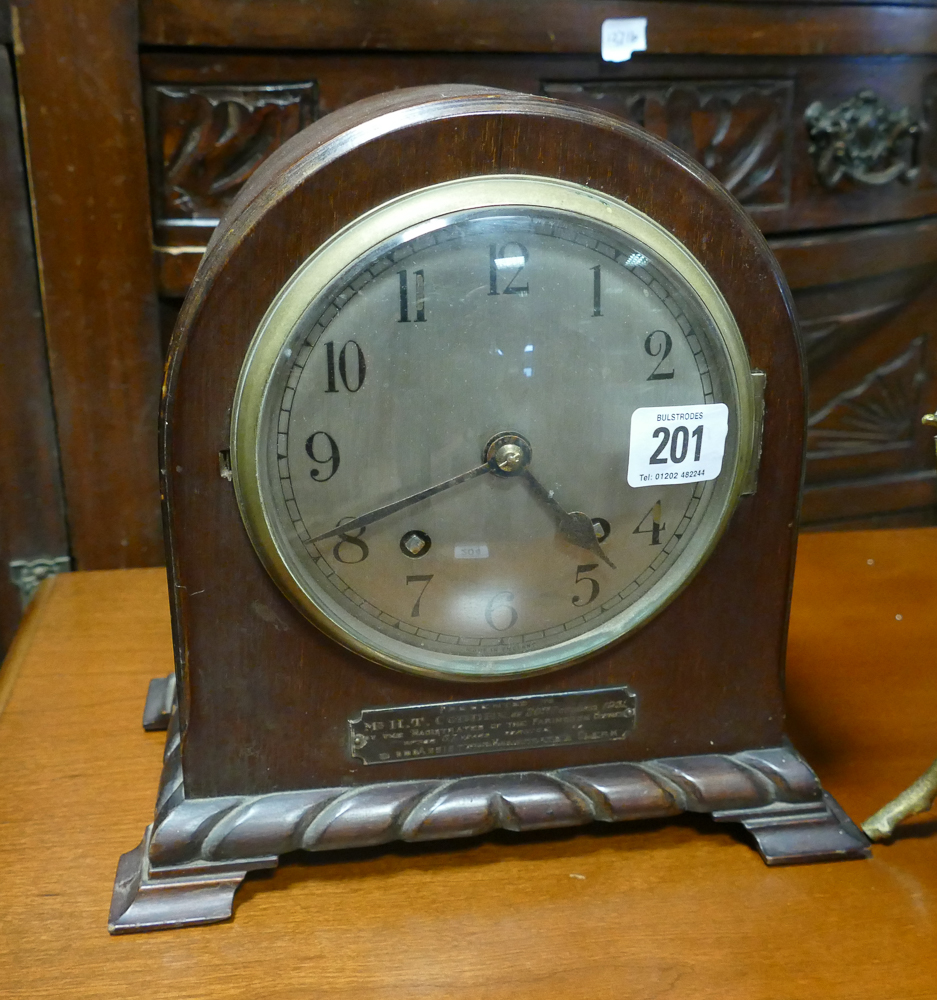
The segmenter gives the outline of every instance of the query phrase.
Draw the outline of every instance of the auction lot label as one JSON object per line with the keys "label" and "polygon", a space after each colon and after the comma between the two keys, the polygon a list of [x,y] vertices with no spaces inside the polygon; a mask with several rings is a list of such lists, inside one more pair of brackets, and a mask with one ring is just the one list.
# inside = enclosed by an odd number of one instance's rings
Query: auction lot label
{"label": "auction lot label", "polygon": [[728,427],[728,406],[723,403],[685,406],[645,407],[635,410],[632,416],[627,481],[633,487],[712,480],[721,473]]}

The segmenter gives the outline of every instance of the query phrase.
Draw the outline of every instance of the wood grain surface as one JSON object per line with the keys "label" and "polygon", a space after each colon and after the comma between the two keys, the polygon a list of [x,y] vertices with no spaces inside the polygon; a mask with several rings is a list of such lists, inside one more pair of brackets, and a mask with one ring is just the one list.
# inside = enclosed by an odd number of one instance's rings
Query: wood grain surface
{"label": "wood grain surface", "polygon": [[838,6],[813,3],[708,3],[704,17],[693,3],[614,0],[584,4],[569,0],[451,0],[443,5],[434,0],[411,0],[404,14],[394,5],[375,0],[311,2],[304,0],[279,0],[233,4],[228,0],[143,0],[140,6],[142,41],[152,45],[275,48],[322,48],[462,51],[593,52],[600,48],[601,24],[607,18],[646,17],[648,53],[762,55],[910,54],[934,51],[936,25],[933,10],[917,6],[857,5],[844,17]]}
{"label": "wood grain surface", "polygon": [[21,595],[9,574],[10,561],[67,556],[68,541],[44,331],[32,235],[28,193],[20,143],[16,95],[8,52],[0,47],[0,317],[0,394],[6,415],[0,422],[0,469],[4,470],[0,487],[0,650],[6,649],[14,634],[21,614]]}
{"label": "wood grain surface", "polygon": [[[142,732],[140,719],[148,678],[170,671],[172,659],[165,577],[160,569],[72,574],[49,582],[0,676],[18,673],[0,722],[0,959],[4,998],[121,1000],[157,992],[166,998],[472,998],[767,1000],[931,999],[937,914],[937,820],[922,816],[865,861],[768,870],[740,834],[699,817],[524,836],[505,834],[426,847],[398,847],[292,860],[272,874],[251,876],[236,896],[235,920],[225,925],[109,939],[105,924],[117,856],[137,843],[152,811],[164,737]],[[934,664],[937,529],[809,535],[801,539],[788,658],[789,731],[828,787],[855,819],[863,819],[922,772],[937,751]]]}
{"label": "wood grain surface", "polygon": [[137,53],[136,5],[119,0],[64,4],[56,0],[20,0],[14,6],[16,68],[32,200],[44,315],[72,551],[79,569],[159,564],[164,560],[158,511],[156,427],[161,360],[153,273],[142,110]]}

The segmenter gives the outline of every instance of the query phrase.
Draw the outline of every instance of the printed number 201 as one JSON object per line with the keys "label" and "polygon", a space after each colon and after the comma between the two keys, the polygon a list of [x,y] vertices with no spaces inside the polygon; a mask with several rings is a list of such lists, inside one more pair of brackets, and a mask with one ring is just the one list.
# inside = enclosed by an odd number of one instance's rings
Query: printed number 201
{"label": "printed number 201", "polygon": [[[687,427],[680,425],[671,432],[669,428],[661,426],[654,430],[652,437],[659,440],[659,444],[649,460],[649,464],[666,464],[670,462],[677,464],[683,463],[687,457],[691,438],[695,439],[693,462],[699,462],[701,456],[704,426],[699,424],[691,433]],[[664,454],[669,442],[669,455]]]}

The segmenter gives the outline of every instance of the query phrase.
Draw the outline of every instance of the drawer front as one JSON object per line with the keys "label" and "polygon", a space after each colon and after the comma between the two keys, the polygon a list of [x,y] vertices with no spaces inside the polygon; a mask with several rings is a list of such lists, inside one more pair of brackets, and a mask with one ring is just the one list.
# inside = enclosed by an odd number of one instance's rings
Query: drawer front
{"label": "drawer front", "polygon": [[184,294],[198,254],[178,247],[200,247],[239,187],[267,154],[314,118],[360,98],[398,87],[439,82],[472,82],[542,93],[628,118],[683,149],[709,169],[745,206],[766,234],[872,224],[937,214],[937,192],[930,124],[937,94],[937,57],[796,58],[647,57],[616,66],[593,57],[481,55],[303,55],[209,56],[198,54],[158,54],[143,58],[156,245],[174,249],[162,253],[164,291],[174,295]]}
{"label": "drawer front", "polygon": [[[932,504],[936,496],[929,435],[919,427],[919,415],[936,404],[930,370],[929,288],[937,274],[937,223],[926,219],[937,214],[937,149],[932,147],[930,122],[937,110],[937,58],[646,58],[613,67],[593,57],[492,55],[217,55],[162,53],[143,56],[152,200],[166,336],[212,230],[237,191],[266,156],[312,120],[355,100],[396,87],[442,82],[480,83],[545,94],[628,118],[687,151],[733,192],[768,236],[788,276],[802,324],[811,380],[810,429],[805,515],[808,522],[828,523]],[[847,147],[837,160],[822,143],[824,136]]]}

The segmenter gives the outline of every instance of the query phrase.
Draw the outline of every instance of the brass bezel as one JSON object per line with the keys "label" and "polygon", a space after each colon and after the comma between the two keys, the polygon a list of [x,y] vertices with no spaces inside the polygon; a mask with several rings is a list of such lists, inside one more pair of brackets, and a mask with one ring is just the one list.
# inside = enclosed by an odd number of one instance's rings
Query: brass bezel
{"label": "brass bezel", "polygon": [[[703,266],[675,237],[647,215],[617,199],[575,183],[530,175],[492,175],[455,180],[412,192],[370,210],[338,232],[305,260],[272,301],[257,329],[243,363],[233,402],[230,443],[234,486],[243,522],[258,556],[281,590],[316,626],[344,646],[370,660],[396,669],[454,680],[506,680],[558,669],[576,662],[631,633],[662,611],[687,585],[706,560],[723,533],[743,491],[753,461],[755,426],[752,381],[747,350],[730,308]],[[731,369],[738,428],[738,445],[731,482],[720,509],[704,513],[704,520],[662,580],[621,613],[588,632],[540,650],[489,658],[434,653],[426,658],[451,664],[420,662],[419,650],[363,626],[360,633],[337,621],[313,600],[288,566],[293,554],[282,550],[270,521],[260,482],[262,462],[259,426],[270,381],[280,354],[308,306],[344,270],[375,247],[400,234],[458,212],[493,208],[558,210],[609,225],[642,242],[670,265],[693,290],[721,335]],[[371,630],[388,646],[400,645],[412,658],[375,647],[363,634]]]}

